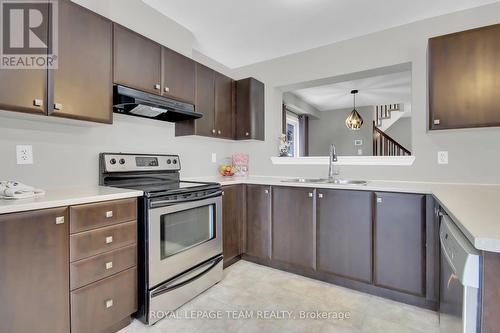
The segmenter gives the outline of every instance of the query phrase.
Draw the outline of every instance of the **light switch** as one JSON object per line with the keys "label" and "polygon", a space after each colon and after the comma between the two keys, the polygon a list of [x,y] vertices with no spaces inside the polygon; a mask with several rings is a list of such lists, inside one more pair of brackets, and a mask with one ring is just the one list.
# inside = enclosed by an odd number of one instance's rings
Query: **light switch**
{"label": "light switch", "polygon": [[211,156],[211,161],[212,163],[216,163],[217,162],[217,158],[216,153],[212,153]]}

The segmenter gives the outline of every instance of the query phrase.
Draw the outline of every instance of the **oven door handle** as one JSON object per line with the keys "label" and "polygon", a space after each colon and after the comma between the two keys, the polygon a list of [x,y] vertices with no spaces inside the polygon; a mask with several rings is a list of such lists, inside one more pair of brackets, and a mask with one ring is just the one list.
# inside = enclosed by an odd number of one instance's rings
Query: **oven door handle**
{"label": "oven door handle", "polygon": [[[192,272],[186,276],[181,276],[175,279],[157,287],[151,291],[151,298],[159,296],[173,290],[184,286],[200,278],[209,272],[223,260],[223,256],[222,255],[206,263],[199,267],[193,272]],[[193,276],[192,274],[202,270],[201,272]],[[203,268],[208,267],[205,269]]]}
{"label": "oven door handle", "polygon": [[223,191],[221,190],[216,190],[218,191],[209,194],[202,197],[188,198],[169,200],[152,201],[150,204],[150,208],[156,208],[161,207],[167,205],[176,204],[186,202],[190,202],[202,200],[211,198],[221,196]]}

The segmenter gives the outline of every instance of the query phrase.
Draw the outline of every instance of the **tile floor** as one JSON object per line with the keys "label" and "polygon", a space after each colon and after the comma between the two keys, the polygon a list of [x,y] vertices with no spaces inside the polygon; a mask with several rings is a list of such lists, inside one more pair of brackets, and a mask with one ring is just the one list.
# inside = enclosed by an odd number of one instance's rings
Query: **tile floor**
{"label": "tile floor", "polygon": [[[439,332],[437,313],[377,297],[244,261],[239,261],[224,271],[224,278],[221,282],[182,307],[176,312],[177,318],[166,318],[149,328],[136,320],[119,333],[182,333],[186,332],[243,333],[257,332],[262,333],[280,332],[301,333],[319,332],[324,333],[334,332],[343,333],[430,333]],[[313,316],[318,314],[330,317],[325,319],[311,318],[302,318],[306,315]],[[206,318],[207,316],[218,317],[214,319]]]}

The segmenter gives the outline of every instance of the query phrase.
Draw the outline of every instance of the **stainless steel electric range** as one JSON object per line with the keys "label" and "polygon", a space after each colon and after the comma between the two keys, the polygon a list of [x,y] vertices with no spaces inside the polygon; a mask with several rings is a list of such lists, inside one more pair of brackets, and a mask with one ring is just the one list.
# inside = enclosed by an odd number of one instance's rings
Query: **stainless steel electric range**
{"label": "stainless steel electric range", "polygon": [[222,279],[222,237],[221,186],[217,183],[185,182],[180,180],[180,160],[178,155],[155,155],[108,153],[101,153],[100,158],[100,185],[143,190],[145,195],[138,202],[138,245],[139,290],[138,301],[139,305],[137,317],[146,324],[153,324],[164,316],[168,312],[176,309]]}

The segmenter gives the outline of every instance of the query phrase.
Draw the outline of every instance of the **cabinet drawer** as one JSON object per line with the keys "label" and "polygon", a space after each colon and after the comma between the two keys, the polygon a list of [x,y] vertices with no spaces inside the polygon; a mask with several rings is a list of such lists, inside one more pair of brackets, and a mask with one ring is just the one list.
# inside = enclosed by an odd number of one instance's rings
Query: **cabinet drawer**
{"label": "cabinet drawer", "polygon": [[124,222],[136,220],[137,218],[137,202],[135,198],[128,199],[81,205],[70,207],[70,233],[75,233]]}
{"label": "cabinet drawer", "polygon": [[70,256],[71,262],[107,252],[124,246],[131,245],[136,243],[137,233],[136,221],[135,221],[125,223],[71,235],[70,238]]}
{"label": "cabinet drawer", "polygon": [[135,267],[85,287],[79,289],[71,293],[71,328],[72,333],[92,333],[101,332],[116,324],[129,316],[137,310],[137,271]]}
{"label": "cabinet drawer", "polygon": [[120,248],[116,250],[75,262],[71,264],[71,290],[76,289],[99,280],[105,278],[129,268],[136,266],[137,260],[137,248],[135,244],[127,247]]}

